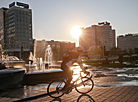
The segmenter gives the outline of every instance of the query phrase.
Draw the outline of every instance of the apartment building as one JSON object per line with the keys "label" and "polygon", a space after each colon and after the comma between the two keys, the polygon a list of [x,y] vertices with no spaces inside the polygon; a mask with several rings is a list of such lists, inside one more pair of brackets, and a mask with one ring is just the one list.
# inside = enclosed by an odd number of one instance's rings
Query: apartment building
{"label": "apartment building", "polygon": [[125,35],[121,35],[117,37],[117,43],[118,49],[119,47],[122,51],[126,50],[128,53],[131,48],[132,50],[137,47],[138,49],[138,34],[127,34]]}
{"label": "apartment building", "polygon": [[82,46],[87,50],[92,46],[97,46],[104,47],[106,51],[110,51],[111,48],[116,47],[116,42],[115,38],[116,39],[115,35],[115,31],[110,24],[111,23],[105,22],[100,22],[102,23],[98,23],[98,25],[91,25],[91,27],[81,28],[82,30],[82,34],[79,39],[79,45]]}

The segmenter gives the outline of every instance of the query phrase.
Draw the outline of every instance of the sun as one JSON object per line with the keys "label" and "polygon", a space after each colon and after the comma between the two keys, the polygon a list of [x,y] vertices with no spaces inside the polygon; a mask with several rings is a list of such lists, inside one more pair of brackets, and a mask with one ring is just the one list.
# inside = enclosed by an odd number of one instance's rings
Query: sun
{"label": "sun", "polygon": [[82,34],[82,29],[81,31],[80,26],[76,25],[77,26],[72,27],[71,32],[70,32],[73,37],[77,39],[78,39],[81,34]]}

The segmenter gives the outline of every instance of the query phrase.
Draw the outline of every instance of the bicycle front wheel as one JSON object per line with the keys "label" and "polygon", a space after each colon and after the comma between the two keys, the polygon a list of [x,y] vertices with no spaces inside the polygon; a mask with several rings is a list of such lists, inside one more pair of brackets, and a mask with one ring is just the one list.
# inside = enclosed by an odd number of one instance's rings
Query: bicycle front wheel
{"label": "bicycle front wheel", "polygon": [[85,94],[89,92],[93,89],[94,85],[94,83],[92,79],[87,77],[82,77],[81,82],[79,81],[75,86],[76,91],[82,94]]}
{"label": "bicycle front wheel", "polygon": [[50,97],[54,98],[58,98],[64,95],[64,93],[60,90],[65,86],[65,82],[63,81],[53,81],[48,85],[47,90],[47,92]]}

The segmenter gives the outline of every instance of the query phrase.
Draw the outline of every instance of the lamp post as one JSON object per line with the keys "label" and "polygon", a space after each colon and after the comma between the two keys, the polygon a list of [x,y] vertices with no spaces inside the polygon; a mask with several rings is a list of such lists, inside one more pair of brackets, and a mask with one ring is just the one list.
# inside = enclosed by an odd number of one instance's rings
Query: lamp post
{"label": "lamp post", "polygon": [[103,52],[103,57],[104,59],[104,55],[105,51],[104,52],[105,48],[106,40],[102,45],[100,40],[99,43],[101,45]]}
{"label": "lamp post", "polygon": [[20,47],[21,45],[20,54],[20,60],[21,58],[21,57],[23,50],[22,42],[25,43],[25,41],[22,41]]}
{"label": "lamp post", "polygon": [[[19,56],[21,61],[21,53],[23,50],[22,42],[25,43],[25,41],[19,41],[20,42],[19,46],[20,50]],[[18,41],[14,41],[17,43]]]}

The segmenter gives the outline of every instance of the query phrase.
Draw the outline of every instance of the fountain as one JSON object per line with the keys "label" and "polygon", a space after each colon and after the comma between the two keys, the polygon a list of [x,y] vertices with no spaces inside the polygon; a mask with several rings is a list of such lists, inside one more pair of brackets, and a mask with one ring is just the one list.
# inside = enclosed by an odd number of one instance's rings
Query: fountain
{"label": "fountain", "polygon": [[49,65],[52,64],[52,54],[53,56],[52,50],[50,46],[51,45],[48,45],[46,50],[45,51],[45,64],[47,65],[48,63],[48,68],[49,70]]}
{"label": "fountain", "polygon": [[4,54],[4,52],[2,48],[2,45],[0,45],[0,90],[6,89],[7,88],[11,88],[16,86],[20,86],[22,83],[25,71],[25,70],[22,65],[26,64],[25,63],[24,61],[20,61],[16,56],[8,56],[8,54]]}
{"label": "fountain", "polygon": [[[29,69],[28,70],[26,74],[25,75],[24,80],[24,84],[33,84],[44,83],[48,81],[53,79],[60,78],[63,76],[63,73],[61,69],[56,69],[51,67],[52,63],[52,54],[53,56],[52,50],[50,45],[48,45],[45,51],[45,55],[44,60],[41,58],[35,58],[35,51],[34,53],[34,57],[33,55],[30,51],[29,61],[29,65],[26,64],[26,67],[27,65]],[[35,46],[34,48],[36,48]]]}
{"label": "fountain", "polygon": [[[30,52],[29,60],[29,64],[26,64],[24,63],[25,66],[21,68],[19,70],[19,66],[16,66],[16,69],[14,66],[15,63],[19,63],[20,66],[21,64],[21,60],[14,56],[8,56],[6,53],[5,56],[3,51],[1,51],[1,61],[6,63],[7,65],[6,69],[2,70],[0,70],[0,90],[3,89],[10,87],[10,86],[21,85],[22,81],[23,83],[23,85],[32,84],[44,83],[48,81],[50,81],[57,78],[61,78],[63,76],[62,72],[63,74],[62,70],[58,69],[53,69],[50,67],[49,66],[52,62],[52,54],[53,56],[52,50],[50,46],[51,45],[48,45],[45,51],[45,56],[44,60],[41,58],[35,58],[36,45],[34,43],[34,56],[32,52]],[[7,64],[11,63],[12,67],[11,67]],[[25,71],[24,67],[26,67],[27,71],[25,73]]]}
{"label": "fountain", "polygon": [[30,52],[29,60],[29,64],[25,64],[26,68],[28,73],[36,72],[40,72],[49,70],[50,69],[50,65],[52,65],[52,54],[53,56],[52,50],[50,46],[51,45],[48,45],[45,51],[45,53],[44,62],[42,58],[35,58],[35,52],[33,56],[32,52]]}
{"label": "fountain", "polygon": [[36,64],[36,60],[31,51],[30,53],[29,60],[29,64],[25,64],[26,72],[33,72],[35,67],[35,70],[37,65]]}
{"label": "fountain", "polygon": [[27,72],[27,73],[31,73],[36,72],[45,71],[41,69],[45,69],[42,67],[42,58],[35,58],[36,53],[36,49],[37,41],[35,41],[34,44],[34,53],[30,52],[29,60],[29,64],[25,64],[25,65]]}
{"label": "fountain", "polygon": [[[25,65],[25,61],[22,60],[19,60],[19,58],[16,57],[16,56],[10,56],[4,52],[3,48],[2,48],[2,45],[0,44],[0,69],[3,69],[2,67],[4,67],[5,65],[6,69],[9,69],[9,68],[24,68],[25,66],[24,65]],[[5,68],[4,69],[5,69]]]}

